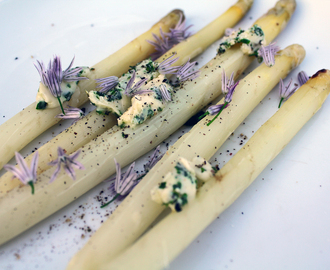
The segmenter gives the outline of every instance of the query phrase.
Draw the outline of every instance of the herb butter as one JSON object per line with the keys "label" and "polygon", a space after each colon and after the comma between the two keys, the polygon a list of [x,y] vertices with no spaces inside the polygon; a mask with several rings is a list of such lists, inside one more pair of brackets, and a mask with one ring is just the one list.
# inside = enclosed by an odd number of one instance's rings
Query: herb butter
{"label": "herb butter", "polygon": [[133,128],[137,125],[141,124],[149,118],[150,118],[158,112],[162,111],[165,106],[165,102],[162,97],[160,87],[163,85],[169,92],[173,91],[172,87],[168,82],[164,75],[160,74],[157,78],[150,81],[145,85],[140,88],[140,90],[149,90],[153,92],[149,93],[134,95],[131,100],[132,104],[121,117],[118,118],[118,125],[121,127],[129,127]]}
{"label": "herb butter", "polygon": [[255,25],[253,26],[247,30],[241,30],[235,31],[229,35],[230,36],[224,38],[221,43],[218,50],[218,54],[221,54],[234,45],[238,43],[241,43],[241,50],[242,50],[244,54],[246,54],[250,56],[258,56],[258,51],[261,47],[261,46],[265,45],[265,38],[264,34],[262,30],[259,26]]}
{"label": "herb butter", "polygon": [[204,182],[211,178],[214,174],[214,171],[211,165],[204,159],[199,157],[195,157],[191,162],[181,157],[180,157],[173,171],[166,174],[163,181],[151,191],[151,198],[157,203],[165,205],[170,207],[173,211],[180,212],[183,206],[195,198],[197,190],[198,180]]}
{"label": "herb butter", "polygon": [[105,94],[97,91],[91,91],[88,93],[91,103],[96,107],[96,111],[101,114],[105,114],[112,113],[116,114],[117,116],[121,116],[131,105],[131,98],[125,95],[124,92],[130,79],[131,79],[133,71],[135,71],[135,79],[133,85],[143,79],[145,79],[148,81],[152,80],[157,77],[158,77],[159,73],[157,70],[159,64],[149,59],[147,59],[138,64],[130,69],[128,72],[123,74],[118,80],[118,84],[112,89]]}

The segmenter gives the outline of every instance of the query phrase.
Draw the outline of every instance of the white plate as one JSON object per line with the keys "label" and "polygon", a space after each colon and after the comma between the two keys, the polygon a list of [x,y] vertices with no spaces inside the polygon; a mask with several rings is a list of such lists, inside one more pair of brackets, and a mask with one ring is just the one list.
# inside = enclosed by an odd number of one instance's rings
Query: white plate
{"label": "white plate", "polygon": [[[330,183],[330,167],[328,163],[330,144],[330,98],[322,108],[303,128],[289,144],[232,206],[217,219],[170,265],[169,269],[328,269],[330,265]],[[197,31],[223,12],[237,1],[202,1],[197,0],[137,1],[89,1],[85,0],[73,1],[32,1],[2,0],[0,4],[0,125],[34,101],[39,80],[39,76],[32,63],[37,59],[46,62],[55,54],[61,55],[63,66],[67,66],[75,54],[75,65],[93,65],[115,51],[146,30],[161,17],[174,8],[184,9],[188,24],[194,24],[193,30]],[[92,234],[115,208],[116,204],[104,210],[99,208],[97,197],[108,185],[101,184],[71,204],[8,243],[0,247],[0,269],[64,269],[69,260],[87,241]],[[323,68],[330,68],[330,34],[328,28],[330,2],[325,0],[299,0],[295,12],[287,27],[277,39],[277,44],[283,48],[293,43],[298,43],[304,46],[307,52],[305,61],[288,77],[295,77],[300,70],[304,70],[310,75]],[[279,99],[276,87],[244,122],[230,139],[220,149],[217,156],[220,167],[241,147],[239,134],[243,133],[249,138],[277,109]],[[256,0],[254,6],[238,25],[243,28],[248,27],[277,2]],[[25,155],[62,130],[68,123],[54,128],[20,152]],[[200,67],[214,55],[218,45],[214,45],[198,59]],[[181,130],[169,140],[171,145],[180,134]],[[140,159],[140,165],[146,160],[146,156]]]}

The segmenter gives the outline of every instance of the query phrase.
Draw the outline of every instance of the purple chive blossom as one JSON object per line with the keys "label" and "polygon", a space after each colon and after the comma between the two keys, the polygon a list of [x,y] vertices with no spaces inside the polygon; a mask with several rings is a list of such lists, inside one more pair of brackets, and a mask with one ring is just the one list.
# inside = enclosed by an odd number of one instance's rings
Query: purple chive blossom
{"label": "purple chive blossom", "polygon": [[284,101],[290,98],[294,92],[298,89],[298,86],[296,86],[291,89],[290,89],[292,82],[292,78],[290,81],[285,87],[284,84],[284,83],[282,79],[281,78],[279,85],[279,89],[280,99],[281,97],[280,102],[278,108],[280,108],[283,101]]}
{"label": "purple chive blossom", "polygon": [[196,65],[196,61],[192,62],[189,62],[188,60],[188,62],[178,68],[178,71],[175,73],[177,77],[178,83],[180,83],[184,82],[188,80],[193,80],[199,76],[200,72],[199,70],[193,71],[190,70]]}
{"label": "purple chive blossom", "polygon": [[156,36],[158,35],[152,34],[155,40],[156,41],[153,41],[147,40],[147,42],[154,46],[156,51],[157,52],[155,52],[151,54],[151,58],[153,61],[157,59],[170,49],[173,45],[172,46],[169,42],[169,38],[165,36],[165,33],[160,28],[160,35],[161,37]]}
{"label": "purple chive blossom", "polygon": [[158,145],[153,153],[150,157],[149,161],[144,165],[144,169],[146,173],[150,171],[155,164],[162,158],[164,154],[161,153],[159,149],[160,149],[160,145]]}
{"label": "purple chive blossom", "polygon": [[108,77],[99,79],[96,79],[96,81],[99,85],[98,84],[98,88],[102,88],[99,91],[99,92],[104,93],[106,93],[115,87],[119,82],[118,77],[114,76],[112,76]]}
{"label": "purple chive blossom", "polygon": [[60,86],[62,81],[71,82],[87,79],[86,77],[80,77],[79,75],[82,70],[82,67],[71,68],[73,64],[75,58],[74,56],[68,68],[64,71],[62,70],[60,57],[55,55],[53,60],[54,61],[50,60],[47,70],[42,61],[38,61],[34,64],[40,76],[41,81],[44,85],[48,87],[52,95],[58,99],[63,114],[65,114],[60,98],[62,91]]}
{"label": "purple chive blossom", "polygon": [[230,88],[235,84],[234,79],[234,73],[233,71],[229,80],[228,79],[224,70],[223,69],[222,76],[222,92],[225,94],[227,94]]}
{"label": "purple chive blossom", "polygon": [[8,164],[4,165],[4,168],[8,171],[12,172],[14,176],[14,178],[18,178],[24,185],[28,185],[27,184],[31,186],[32,194],[34,194],[34,183],[36,182],[37,178],[37,167],[38,159],[39,155],[37,150],[33,157],[31,163],[31,167],[29,168],[27,164],[21,155],[17,152],[15,152],[16,162],[17,160],[18,166],[21,168],[16,168],[15,166]]}
{"label": "purple chive blossom", "polygon": [[191,33],[187,31],[188,29],[192,27],[192,25],[189,25],[187,28],[185,25],[185,20],[184,20],[182,15],[180,13],[180,17],[179,21],[175,27],[170,29],[170,32],[165,34],[169,39],[169,43],[173,46],[181,42],[191,36]]}
{"label": "purple chive blossom", "polygon": [[[216,104],[218,105],[213,105],[208,108],[207,110],[207,114],[212,115],[214,115],[218,113],[224,109],[223,106],[224,108],[224,104]],[[229,104],[227,104],[225,108],[229,106]]]}
{"label": "purple chive blossom", "polygon": [[121,168],[119,162],[118,164],[115,158],[114,160],[116,167],[116,177],[114,182],[110,185],[109,189],[110,189],[112,194],[116,194],[115,195],[112,200],[105,204],[101,206],[101,208],[105,207],[111,203],[119,197],[124,197],[129,194],[131,190],[132,190],[137,183],[138,177],[137,173],[134,171],[135,163],[136,162],[133,162],[125,173],[121,173]]}
{"label": "purple chive blossom", "polygon": [[78,119],[84,116],[84,112],[81,109],[69,106],[67,106],[69,107],[64,109],[65,114],[61,113],[61,114],[56,115],[56,118],[67,119]]}
{"label": "purple chive blossom", "polygon": [[172,57],[176,56],[173,54],[173,55],[169,57],[163,61],[158,65],[157,69],[159,72],[160,73],[165,75],[166,74],[175,74],[177,71],[179,67],[177,66],[172,66],[179,58],[180,57],[174,58]]}
{"label": "purple chive blossom", "polygon": [[309,79],[309,78],[306,72],[304,71],[302,71],[298,73],[298,81],[300,86],[301,86],[306,83]]}
{"label": "purple chive blossom", "polygon": [[187,31],[192,25],[186,27],[182,15],[180,15],[180,17],[179,21],[175,27],[170,29],[170,33],[164,33],[161,28],[160,31],[160,35],[161,37],[156,36],[158,35],[153,34],[155,41],[151,41],[147,40],[147,42],[148,42],[155,47],[156,52],[151,55],[151,60],[155,60],[161,56],[169,50],[175,45],[186,39],[190,36],[191,36],[191,33]]}
{"label": "purple chive blossom", "polygon": [[51,178],[50,183],[54,181],[59,173],[61,169],[61,165],[63,165],[63,167],[67,174],[74,180],[76,179],[76,175],[73,167],[77,167],[76,168],[81,170],[85,169],[83,165],[80,162],[76,161],[80,153],[80,150],[76,152],[69,156],[65,152],[61,147],[58,147],[58,151],[57,149],[58,155],[57,160],[55,160],[49,163],[49,165],[53,166],[57,165],[57,167],[53,174]]}
{"label": "purple chive blossom", "polygon": [[207,125],[207,126],[211,125],[214,120],[220,115],[223,110],[229,106],[229,104],[232,100],[233,95],[234,91],[239,83],[239,81],[238,80],[235,84],[233,77],[234,79],[234,73],[232,73],[232,74],[229,80],[228,80],[226,76],[225,71],[223,71],[222,76],[222,92],[224,88],[225,89],[226,89],[224,93],[226,93],[224,100],[224,104],[214,105],[209,107],[204,115],[201,116],[201,118],[205,116],[206,115],[212,115],[216,114],[216,115]]}
{"label": "purple chive blossom", "polygon": [[159,88],[163,101],[168,102],[172,100],[170,91],[167,89],[166,85],[162,84],[161,84]]}
{"label": "purple chive blossom", "polygon": [[[129,96],[133,96],[133,95],[137,94],[138,89],[142,86],[144,85],[147,80],[146,78],[144,79],[142,79],[133,85],[136,75],[134,69],[131,77],[127,84],[125,91],[124,90],[125,95]],[[146,91],[139,91],[139,95],[140,94]],[[148,92],[151,92],[149,91],[145,90]]]}
{"label": "purple chive blossom", "polygon": [[145,172],[139,175],[134,171],[135,163],[134,161],[129,167],[128,170],[124,173],[121,172],[121,168],[119,164],[115,158],[116,170],[116,176],[112,178],[104,180],[111,183],[108,189],[110,190],[110,195],[114,196],[112,200],[105,204],[100,207],[103,208],[111,203],[117,199],[122,199],[130,193],[131,191],[138,183],[151,169],[163,156],[160,151],[160,146],[158,146],[150,157],[149,161],[144,165]]}
{"label": "purple chive blossom", "polygon": [[276,53],[280,50],[280,47],[275,45],[275,43],[271,43],[270,45],[264,46],[261,47],[258,52],[258,56],[262,58],[265,64],[269,67],[273,66],[275,63],[275,57]]}
{"label": "purple chive blossom", "polygon": [[225,104],[227,104],[231,102],[232,100],[232,98],[234,91],[239,83],[239,81],[236,81],[238,82],[232,84],[232,85],[229,86],[228,92],[225,97],[224,102],[225,100]]}

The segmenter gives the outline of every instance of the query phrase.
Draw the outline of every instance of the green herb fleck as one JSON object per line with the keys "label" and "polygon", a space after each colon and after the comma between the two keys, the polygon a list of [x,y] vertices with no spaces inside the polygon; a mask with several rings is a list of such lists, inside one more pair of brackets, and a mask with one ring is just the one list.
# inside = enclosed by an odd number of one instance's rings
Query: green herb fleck
{"label": "green herb fleck", "polygon": [[39,101],[37,104],[36,109],[38,110],[42,110],[46,108],[47,107],[47,103],[44,101]]}
{"label": "green herb fleck", "polygon": [[163,182],[159,184],[159,188],[161,189],[165,189],[166,187],[166,182]]}
{"label": "green herb fleck", "polygon": [[66,99],[64,100],[69,101],[71,98],[73,94],[73,92],[65,92],[67,93],[63,93],[62,96]]}

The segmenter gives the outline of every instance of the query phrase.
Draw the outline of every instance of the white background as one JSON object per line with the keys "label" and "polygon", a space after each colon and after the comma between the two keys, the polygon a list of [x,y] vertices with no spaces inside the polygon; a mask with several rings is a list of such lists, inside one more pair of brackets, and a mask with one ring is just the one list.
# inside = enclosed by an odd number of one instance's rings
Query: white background
{"label": "white background", "polygon": [[[314,116],[270,165],[261,174],[249,188],[238,198],[236,202],[219,217],[170,265],[170,269],[330,269],[330,167],[328,162],[330,155],[330,99],[328,99],[321,110]],[[184,9],[188,24],[194,24],[192,31],[196,32],[214,19],[237,1],[233,0],[213,1],[186,0],[148,1],[112,1],[92,0],[66,1],[32,1],[2,0],[0,7],[0,124],[33,102],[38,88],[39,76],[32,63],[37,59],[46,62],[55,54],[60,55],[65,68],[75,54],[75,65],[93,65],[118,49],[142,33],[172,9],[179,8]],[[116,206],[116,203],[106,209],[99,209],[98,196],[105,197],[107,184],[101,184],[68,206],[8,243],[0,247],[0,269],[64,269],[69,260],[85,243]],[[310,76],[320,69],[330,67],[330,35],[328,27],[330,0],[300,0],[288,26],[277,39],[277,44],[283,48],[293,43],[298,43],[304,46],[307,52],[306,59],[289,77],[295,77],[300,70],[305,70]],[[277,109],[279,100],[277,86],[242,124],[235,133],[221,148],[215,158],[221,166],[240,149],[241,133],[249,138]],[[275,4],[275,0],[255,0],[254,6],[238,26],[246,28]],[[56,127],[21,151],[25,155],[57,134],[70,122]],[[198,59],[199,68],[214,56],[217,47],[216,43]],[[187,126],[175,134],[168,142],[172,144],[182,133],[188,131]],[[140,160],[140,165],[147,159],[147,155]],[[167,150],[164,143],[161,149]],[[117,244],[109,241],[109,245]]]}

